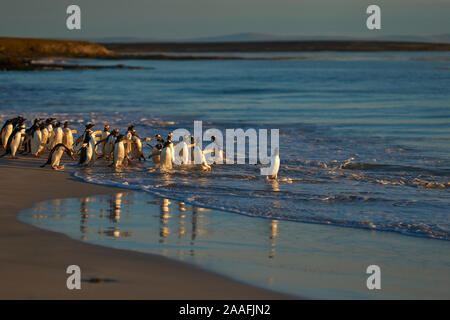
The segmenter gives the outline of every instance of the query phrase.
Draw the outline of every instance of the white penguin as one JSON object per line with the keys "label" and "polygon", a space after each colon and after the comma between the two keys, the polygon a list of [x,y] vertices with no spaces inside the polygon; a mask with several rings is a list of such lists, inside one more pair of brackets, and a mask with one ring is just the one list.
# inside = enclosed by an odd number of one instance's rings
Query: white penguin
{"label": "white penguin", "polygon": [[182,150],[182,164],[186,165],[190,163],[189,156],[189,147],[188,149],[189,136],[187,135],[186,134],[183,138],[181,152]]}
{"label": "white penguin", "polygon": [[107,159],[109,159],[114,149],[115,141],[116,143],[116,138],[118,137],[119,131],[116,129],[114,129],[111,134],[110,133],[106,139],[102,152],[102,156],[103,156]]}
{"label": "white penguin", "polygon": [[83,138],[82,146],[80,149],[80,155],[79,164],[80,166],[84,166],[93,165],[95,161],[95,137],[94,132],[90,129],[94,126],[91,124],[86,126],[86,129]]}
{"label": "white penguin", "polygon": [[169,141],[165,143],[163,148],[161,152],[160,161],[160,170],[168,170],[172,169],[172,153]]}
{"label": "white penguin", "polygon": [[208,154],[207,163],[210,164],[223,164],[224,162],[224,158],[223,147],[218,144],[215,136],[211,136],[212,142],[212,147],[209,149],[203,150],[203,153],[206,154],[210,153],[214,153],[214,156],[209,156]]}
{"label": "white penguin", "polygon": [[31,130],[30,150],[31,154],[36,157],[38,156],[39,150],[41,146],[42,138],[41,127],[38,123],[38,121],[35,121],[35,124],[32,126],[34,127],[32,131]]}
{"label": "white penguin", "polygon": [[110,133],[109,129],[110,129],[109,125],[105,125],[104,129],[101,134],[100,141],[100,152],[103,156],[105,153],[105,145],[107,141],[108,136],[109,138]]}
{"label": "white penguin", "polygon": [[20,121],[9,137],[6,147],[6,151],[1,157],[5,156],[5,155],[9,154],[11,155],[13,159],[17,159],[15,155],[20,146],[22,139],[25,134],[25,127],[24,120]]}
{"label": "white penguin", "polygon": [[58,144],[63,143],[63,137],[64,133],[62,128],[61,127],[61,123],[59,122],[57,123],[56,123],[54,128],[53,129],[52,140],[50,146],[50,150],[51,150]]}
{"label": "white penguin", "polygon": [[69,156],[74,160],[76,160],[71,149],[67,148],[67,146],[61,143],[55,146],[51,151],[48,158],[47,162],[40,167],[45,167],[46,165],[51,164],[52,169],[56,170],[60,170],[64,169],[64,166],[60,166],[60,162],[61,158],[65,152],[68,156]]}
{"label": "white penguin", "polygon": [[41,129],[41,144],[38,150],[38,154],[42,152],[42,151],[46,146],[49,138],[48,125],[50,120],[48,118]]}
{"label": "white penguin", "polygon": [[135,130],[133,130],[132,134],[131,153],[132,159],[139,160],[140,162],[142,158],[145,162],[145,157],[143,153],[143,150],[142,141],[148,141],[152,139],[153,138],[140,138],[137,134]]}
{"label": "white penguin", "polygon": [[2,146],[6,151],[8,140],[9,138],[14,129],[15,125],[17,124],[18,118],[14,118],[14,119],[7,120],[3,127],[2,126],[1,135],[2,142]]}
{"label": "white penguin", "polygon": [[54,138],[53,126],[51,122],[51,120],[47,125],[48,137],[46,144],[46,148],[49,150],[53,149],[51,148],[52,142]]}
{"label": "white penguin", "polygon": [[274,149],[274,154],[271,159],[270,167],[262,168],[261,169],[261,173],[262,175],[266,175],[266,178],[276,179],[280,166],[279,149],[278,147]]}
{"label": "white penguin", "polygon": [[126,155],[129,155],[131,153],[132,145],[132,131],[133,131],[135,126],[133,125],[132,125],[128,127],[127,132],[125,138],[126,140],[125,145],[125,149]]}
{"label": "white penguin", "polygon": [[[200,147],[200,138],[197,138],[196,145],[195,143],[194,150],[194,163],[196,164],[200,164],[203,171],[210,171],[211,169],[210,165],[207,162],[204,154],[201,148]],[[196,163],[199,161],[200,161],[200,163]]]}
{"label": "white penguin", "polygon": [[152,145],[148,144],[146,145],[149,146],[152,150],[152,152],[150,156],[156,167],[159,166],[160,162],[161,153],[162,147],[162,145],[158,143],[154,148]]}
{"label": "white penguin", "polygon": [[167,140],[168,144],[168,146],[170,149],[171,153],[171,157],[172,163],[175,163],[175,157],[174,146],[172,140],[172,133],[169,133],[168,136]]}
{"label": "white penguin", "polygon": [[67,120],[64,124],[63,135],[62,142],[68,149],[73,150],[73,146],[74,142],[73,137],[73,133],[77,133],[77,131],[76,130],[72,130],[67,126],[69,126],[69,122]]}
{"label": "white penguin", "polygon": [[118,135],[116,143],[115,141],[114,150],[114,157],[112,166],[116,168],[123,167],[123,161],[125,160],[126,156],[126,151],[124,141],[124,136],[122,135]]}

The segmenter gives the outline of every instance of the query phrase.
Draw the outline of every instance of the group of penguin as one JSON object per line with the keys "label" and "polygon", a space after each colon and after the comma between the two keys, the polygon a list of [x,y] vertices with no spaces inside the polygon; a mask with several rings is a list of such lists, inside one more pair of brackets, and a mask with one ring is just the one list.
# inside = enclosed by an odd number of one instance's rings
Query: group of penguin
{"label": "group of penguin", "polygon": [[[125,166],[132,160],[145,161],[145,157],[143,153],[143,142],[155,139],[158,143],[154,146],[147,144],[152,150],[151,157],[156,166],[163,170],[168,170],[172,169],[173,164],[182,165],[192,164],[194,159],[201,159],[201,170],[211,170],[211,165],[206,161],[204,151],[199,147],[199,143],[195,144],[193,137],[185,136],[179,147],[175,148],[172,140],[172,136],[170,132],[165,141],[159,134],[149,138],[140,138],[132,124],[125,134],[120,134],[118,129],[111,130],[107,124],[102,131],[93,131],[94,124],[87,124],[82,134],[74,141],[73,135],[78,131],[70,129],[68,120],[62,123],[53,118],[44,119],[38,118],[34,120],[32,126],[27,129],[25,124],[26,119],[21,116],[5,121],[1,131],[1,146],[5,151],[0,157],[8,155],[15,159],[17,153],[30,154],[37,157],[43,152],[49,152],[48,161],[41,166],[51,165],[54,170],[61,170],[65,167],[59,164],[64,153],[75,161],[75,154],[79,155],[78,166],[92,166],[96,159],[103,158],[112,162],[111,166],[117,168]],[[223,150],[218,148],[209,152],[216,152],[217,163],[223,163]],[[175,149],[179,152],[179,157],[175,157]]]}
{"label": "group of penguin", "polygon": [[[34,119],[32,126],[27,129],[25,124],[26,119],[21,116],[5,121],[0,131],[0,145],[5,151],[0,158],[10,154],[14,160],[18,151],[22,154],[30,154],[37,158],[42,152],[48,152],[48,160],[41,167],[49,165],[56,170],[61,170],[65,168],[60,164],[62,156],[66,154],[75,161],[75,153],[79,156],[78,165],[82,167],[93,166],[96,160],[102,158],[111,162],[110,166],[116,168],[124,167],[134,160],[146,160],[143,151],[143,142],[154,140],[158,141],[155,146],[147,144],[152,150],[151,157],[156,167],[163,171],[171,170],[174,165],[191,165],[195,163],[204,171],[211,171],[211,164],[224,164],[224,150],[217,143],[215,137],[211,137],[212,143],[207,150],[202,150],[199,137],[195,142],[193,136],[184,136],[182,141],[174,145],[171,132],[165,141],[159,133],[153,137],[140,138],[135,129],[134,125],[129,126],[125,134],[120,134],[118,129],[111,130],[107,124],[102,131],[93,131],[94,124],[87,124],[82,134],[74,141],[73,134],[79,133],[69,128],[69,121],[59,122],[54,118],[45,119],[41,118]],[[272,166],[271,178],[276,178],[280,164],[277,147],[275,158],[275,167]],[[207,153],[215,155],[206,159]]]}

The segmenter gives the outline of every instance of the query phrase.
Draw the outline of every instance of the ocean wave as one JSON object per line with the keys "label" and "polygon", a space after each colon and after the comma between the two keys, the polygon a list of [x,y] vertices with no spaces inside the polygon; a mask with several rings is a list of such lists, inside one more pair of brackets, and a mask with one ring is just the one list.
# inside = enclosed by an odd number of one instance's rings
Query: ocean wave
{"label": "ocean wave", "polygon": [[[145,184],[133,179],[116,181],[93,175],[84,175],[77,170],[73,175],[86,182],[148,192],[156,196],[184,202],[188,204],[206,208],[219,210],[253,217],[307,223],[323,224],[342,227],[395,232],[411,236],[424,237],[443,240],[450,240],[450,226],[446,223],[426,223],[422,221],[415,222],[393,221],[386,220],[380,221],[372,220],[369,216],[362,220],[358,217],[345,219],[345,214],[341,218],[330,216],[322,216],[308,209],[301,209],[294,212],[287,210],[287,203],[324,203],[387,203],[395,207],[407,207],[412,204],[416,204],[416,201],[396,199],[388,199],[367,194],[355,195],[331,195],[324,197],[319,194],[309,194],[280,192],[275,195],[267,191],[263,193],[240,189],[215,186],[213,190],[207,187],[201,188],[189,186],[181,187],[174,182],[168,185],[164,184]],[[275,206],[268,206],[269,203],[276,204]],[[251,206],[245,205],[251,202]],[[318,211],[323,212],[324,208]]]}

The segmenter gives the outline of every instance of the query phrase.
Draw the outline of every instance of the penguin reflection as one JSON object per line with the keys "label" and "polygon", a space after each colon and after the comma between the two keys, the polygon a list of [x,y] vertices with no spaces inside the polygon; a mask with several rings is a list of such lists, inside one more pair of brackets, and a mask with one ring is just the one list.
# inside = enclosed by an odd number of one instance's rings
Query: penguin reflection
{"label": "penguin reflection", "polygon": [[166,243],[166,239],[168,236],[170,232],[170,230],[168,226],[168,221],[170,217],[170,210],[169,205],[172,203],[167,199],[165,198],[161,200],[160,205],[160,238],[159,242],[163,244]]}
{"label": "penguin reflection", "polygon": [[82,234],[88,234],[87,227],[88,229],[87,224],[89,216],[89,212],[88,203],[90,202],[90,198],[89,197],[79,198],[80,206],[80,230]]}
{"label": "penguin reflection", "polygon": [[270,247],[269,258],[272,259],[275,257],[276,237],[277,239],[278,231],[278,220],[272,220],[270,223],[270,238],[269,236],[270,242]]}
{"label": "penguin reflection", "polygon": [[103,229],[100,229],[98,233],[102,235],[104,235],[115,238],[126,237],[131,237],[132,233],[133,232],[127,231],[120,231],[120,228],[116,226],[108,228],[107,228],[105,232]]}
{"label": "penguin reflection", "polygon": [[184,202],[179,202],[179,213],[180,211],[179,218],[179,222],[178,239],[181,239],[184,234],[186,233],[186,229],[184,225],[185,223],[184,218],[186,217],[185,213],[187,210],[187,209]]}
{"label": "penguin reflection", "polygon": [[112,196],[110,202],[110,214],[109,218],[111,222],[115,222],[115,223],[119,222],[120,218],[120,214],[122,205],[122,201],[123,193],[117,193],[113,195]]}

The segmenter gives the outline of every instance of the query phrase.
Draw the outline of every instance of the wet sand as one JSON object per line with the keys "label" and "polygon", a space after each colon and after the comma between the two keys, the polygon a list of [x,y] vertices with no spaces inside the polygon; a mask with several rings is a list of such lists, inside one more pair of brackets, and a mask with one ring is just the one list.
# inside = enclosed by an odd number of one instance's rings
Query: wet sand
{"label": "wet sand", "polygon": [[[1,274],[0,299],[285,299],[289,296],[243,284],[197,267],[160,256],[97,246],[75,241],[62,234],[43,230],[18,221],[15,217],[19,211],[30,207],[36,202],[59,198],[78,197],[116,192],[120,189],[99,186],[81,182],[73,178],[66,172],[58,172],[47,168],[43,169],[39,167],[45,159],[26,159],[13,160],[0,159],[0,201],[1,205],[0,216],[0,270]],[[66,267],[73,264],[80,266],[82,279],[98,278],[116,280],[112,282],[82,282],[80,290],[67,290],[66,285],[67,276]]]}

